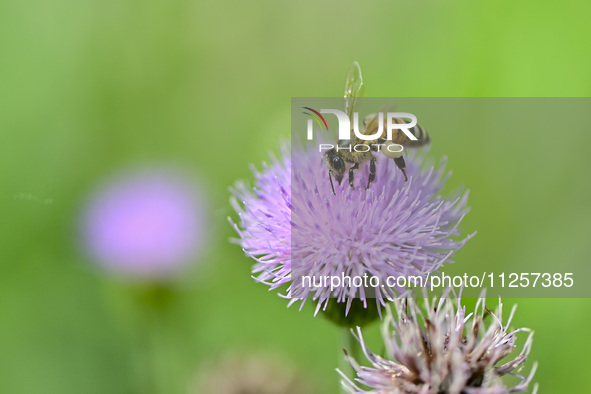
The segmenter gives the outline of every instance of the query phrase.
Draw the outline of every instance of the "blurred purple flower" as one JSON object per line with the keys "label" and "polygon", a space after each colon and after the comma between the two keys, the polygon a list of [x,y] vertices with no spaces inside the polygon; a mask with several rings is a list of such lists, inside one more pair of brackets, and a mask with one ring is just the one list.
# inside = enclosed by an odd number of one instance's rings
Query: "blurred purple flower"
{"label": "blurred purple flower", "polygon": [[[535,363],[527,377],[515,373],[524,365],[531,348],[534,333],[528,328],[509,329],[516,307],[512,309],[507,321],[504,325],[501,299],[495,314],[485,306],[486,298],[480,298],[477,302],[473,313],[467,314],[459,299],[445,297],[438,299],[424,299],[422,309],[414,298],[394,300],[394,312],[390,310],[383,324],[382,332],[387,358],[383,358],[369,350],[358,327],[355,336],[371,366],[362,366],[352,356],[345,356],[357,375],[353,381],[341,371],[337,370],[341,375],[343,388],[350,393],[398,393],[435,394],[440,393],[461,394],[502,394],[526,391],[538,367]],[[514,358],[498,365],[515,350],[518,332],[529,332],[529,336],[519,354]],[[500,377],[505,375],[515,375],[519,380],[516,385],[507,387]],[[489,327],[484,323],[487,314],[492,318]],[[537,384],[532,391],[537,392]]]}
{"label": "blurred purple flower", "polygon": [[83,217],[83,237],[88,252],[97,262],[111,270],[127,276],[143,278],[161,278],[175,275],[200,252],[204,245],[207,232],[205,220],[205,206],[192,184],[178,173],[162,170],[146,171],[121,176],[109,182],[91,197]]}
{"label": "blurred purple flower", "polygon": [[239,182],[232,191],[235,197],[232,204],[239,215],[239,223],[234,226],[240,237],[238,241],[247,255],[256,261],[253,271],[257,279],[274,289],[289,283],[287,291],[291,303],[309,298],[318,301],[316,312],[327,307],[329,298],[334,297],[339,302],[347,302],[347,311],[355,297],[365,300],[375,296],[383,306],[388,298],[399,296],[401,289],[378,287],[374,294],[366,294],[363,290],[343,285],[336,288],[304,286],[297,278],[307,274],[317,279],[327,276],[377,276],[385,284],[387,276],[416,275],[424,277],[438,269],[454,253],[462,247],[471,236],[458,240],[452,238],[460,235],[458,225],[466,212],[467,192],[449,200],[438,194],[450,174],[444,175],[444,165],[421,170],[421,157],[411,155],[407,160],[408,183],[390,159],[378,157],[376,180],[367,191],[364,186],[368,178],[368,167],[363,165],[356,175],[356,187],[353,191],[345,181],[340,185],[335,183],[336,195],[333,195],[326,168],[321,162],[321,155],[314,149],[297,148],[291,155],[285,150],[283,160],[273,159],[271,165],[264,164],[262,172],[255,171],[255,187],[251,189]]}

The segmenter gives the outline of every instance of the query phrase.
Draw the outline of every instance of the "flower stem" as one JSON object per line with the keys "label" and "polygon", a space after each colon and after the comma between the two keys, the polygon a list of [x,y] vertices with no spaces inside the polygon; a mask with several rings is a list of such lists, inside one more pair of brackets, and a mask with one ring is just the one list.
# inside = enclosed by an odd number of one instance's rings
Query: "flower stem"
{"label": "flower stem", "polygon": [[136,289],[136,303],[138,318],[137,334],[140,340],[139,346],[140,357],[145,358],[140,363],[140,375],[142,391],[149,394],[157,394],[169,392],[172,382],[166,371],[166,345],[168,334],[167,329],[168,315],[172,293],[172,289],[158,286]]}
{"label": "flower stem", "polygon": [[[346,354],[347,354],[355,359],[358,353],[358,344],[352,333],[350,328],[341,328],[341,347],[339,350],[339,370],[350,378],[353,379],[355,371],[351,365],[347,362]],[[348,393],[343,387],[341,390],[342,393]]]}

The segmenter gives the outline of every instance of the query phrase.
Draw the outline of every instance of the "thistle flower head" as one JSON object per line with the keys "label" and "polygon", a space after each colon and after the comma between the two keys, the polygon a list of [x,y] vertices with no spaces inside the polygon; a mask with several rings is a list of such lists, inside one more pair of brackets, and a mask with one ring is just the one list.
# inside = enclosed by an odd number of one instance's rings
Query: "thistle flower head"
{"label": "thistle flower head", "polygon": [[[460,305],[461,300],[444,296],[438,300],[425,298],[422,309],[414,298],[397,299],[384,322],[382,334],[387,355],[385,359],[370,351],[365,343],[360,328],[355,336],[371,366],[362,366],[353,357],[345,356],[357,374],[353,381],[340,371],[343,386],[349,393],[414,393],[435,394],[439,393],[460,394],[499,394],[525,391],[534,376],[536,364],[527,377],[515,373],[527,359],[533,341],[533,332],[526,328],[509,329],[515,310],[514,306],[506,323],[503,323],[503,306],[500,299],[497,311],[493,312],[486,307],[484,297],[478,300],[474,312],[466,315],[465,307]],[[530,332],[520,353],[511,360],[505,360],[515,349],[518,332]],[[501,378],[507,374],[516,376],[520,381],[512,387],[506,386]],[[486,315],[490,315],[490,322],[486,323]],[[365,389],[359,386],[370,387]]]}
{"label": "thistle flower head", "polygon": [[349,307],[355,298],[361,299],[366,307],[366,299],[376,297],[378,304],[384,304],[388,298],[399,296],[401,288],[377,287],[372,294],[343,282],[340,286],[312,286],[300,279],[304,276],[320,279],[335,276],[376,276],[382,284],[389,277],[415,275],[424,277],[441,267],[444,262],[451,262],[449,257],[463,246],[469,237],[457,239],[460,234],[458,225],[466,212],[467,193],[448,199],[438,194],[448,177],[442,165],[421,168],[422,157],[414,156],[407,158],[408,182],[392,161],[380,155],[377,162],[376,180],[366,189],[369,172],[367,166],[362,164],[355,176],[355,189],[350,188],[347,182],[335,183],[336,194],[333,194],[326,167],[322,162],[322,154],[315,149],[293,148],[291,155],[284,149],[282,159],[274,159],[270,165],[264,164],[262,172],[255,171],[255,187],[251,189],[239,182],[233,191],[236,198],[233,204],[240,217],[235,227],[240,237],[238,241],[247,255],[256,261],[253,272],[259,280],[274,289],[287,284],[287,293],[292,302],[310,298],[318,302],[316,311],[326,308],[331,297]]}

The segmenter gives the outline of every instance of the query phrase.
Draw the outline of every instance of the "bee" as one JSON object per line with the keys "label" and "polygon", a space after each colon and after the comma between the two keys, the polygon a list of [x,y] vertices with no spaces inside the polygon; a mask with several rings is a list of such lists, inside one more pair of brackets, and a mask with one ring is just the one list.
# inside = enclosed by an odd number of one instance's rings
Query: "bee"
{"label": "bee", "polygon": [[[401,171],[406,181],[408,180],[405,169],[406,165],[402,152],[403,147],[411,148],[423,146],[429,143],[430,137],[423,127],[418,125],[408,129],[418,140],[412,140],[400,129],[392,133],[392,138],[388,141],[385,123],[382,128],[382,134],[373,140],[364,140],[356,136],[350,140],[341,140],[337,142],[337,148],[328,149],[322,158],[328,169],[333,195],[335,192],[332,177],[340,184],[347,169],[348,164],[353,164],[348,169],[348,182],[351,188],[354,188],[354,171],[358,169],[360,165],[368,161],[370,170],[367,187],[376,179],[376,158],[372,152],[381,152],[386,156],[393,159],[394,163]],[[349,118],[353,120],[353,114],[365,89],[359,64],[354,62],[347,75],[345,87],[345,110]],[[380,117],[376,114],[371,114],[365,118],[360,132],[365,135],[375,135],[380,126]],[[400,151],[391,151],[387,145],[401,145]],[[394,118],[393,122],[397,124],[407,123],[403,118]],[[364,144],[368,147],[359,147]],[[385,122],[383,115],[381,120]]]}

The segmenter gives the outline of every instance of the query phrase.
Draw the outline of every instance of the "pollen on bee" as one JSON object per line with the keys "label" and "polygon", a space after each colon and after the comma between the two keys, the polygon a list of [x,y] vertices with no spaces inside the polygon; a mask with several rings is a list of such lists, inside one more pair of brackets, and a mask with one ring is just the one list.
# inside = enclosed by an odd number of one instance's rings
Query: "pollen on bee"
{"label": "pollen on bee", "polygon": [[[382,144],[385,146],[385,149],[382,149],[382,153],[386,156],[390,158],[397,158],[402,156],[403,147],[402,145],[388,142],[386,144]],[[378,151],[380,151],[379,149],[378,147]]]}

